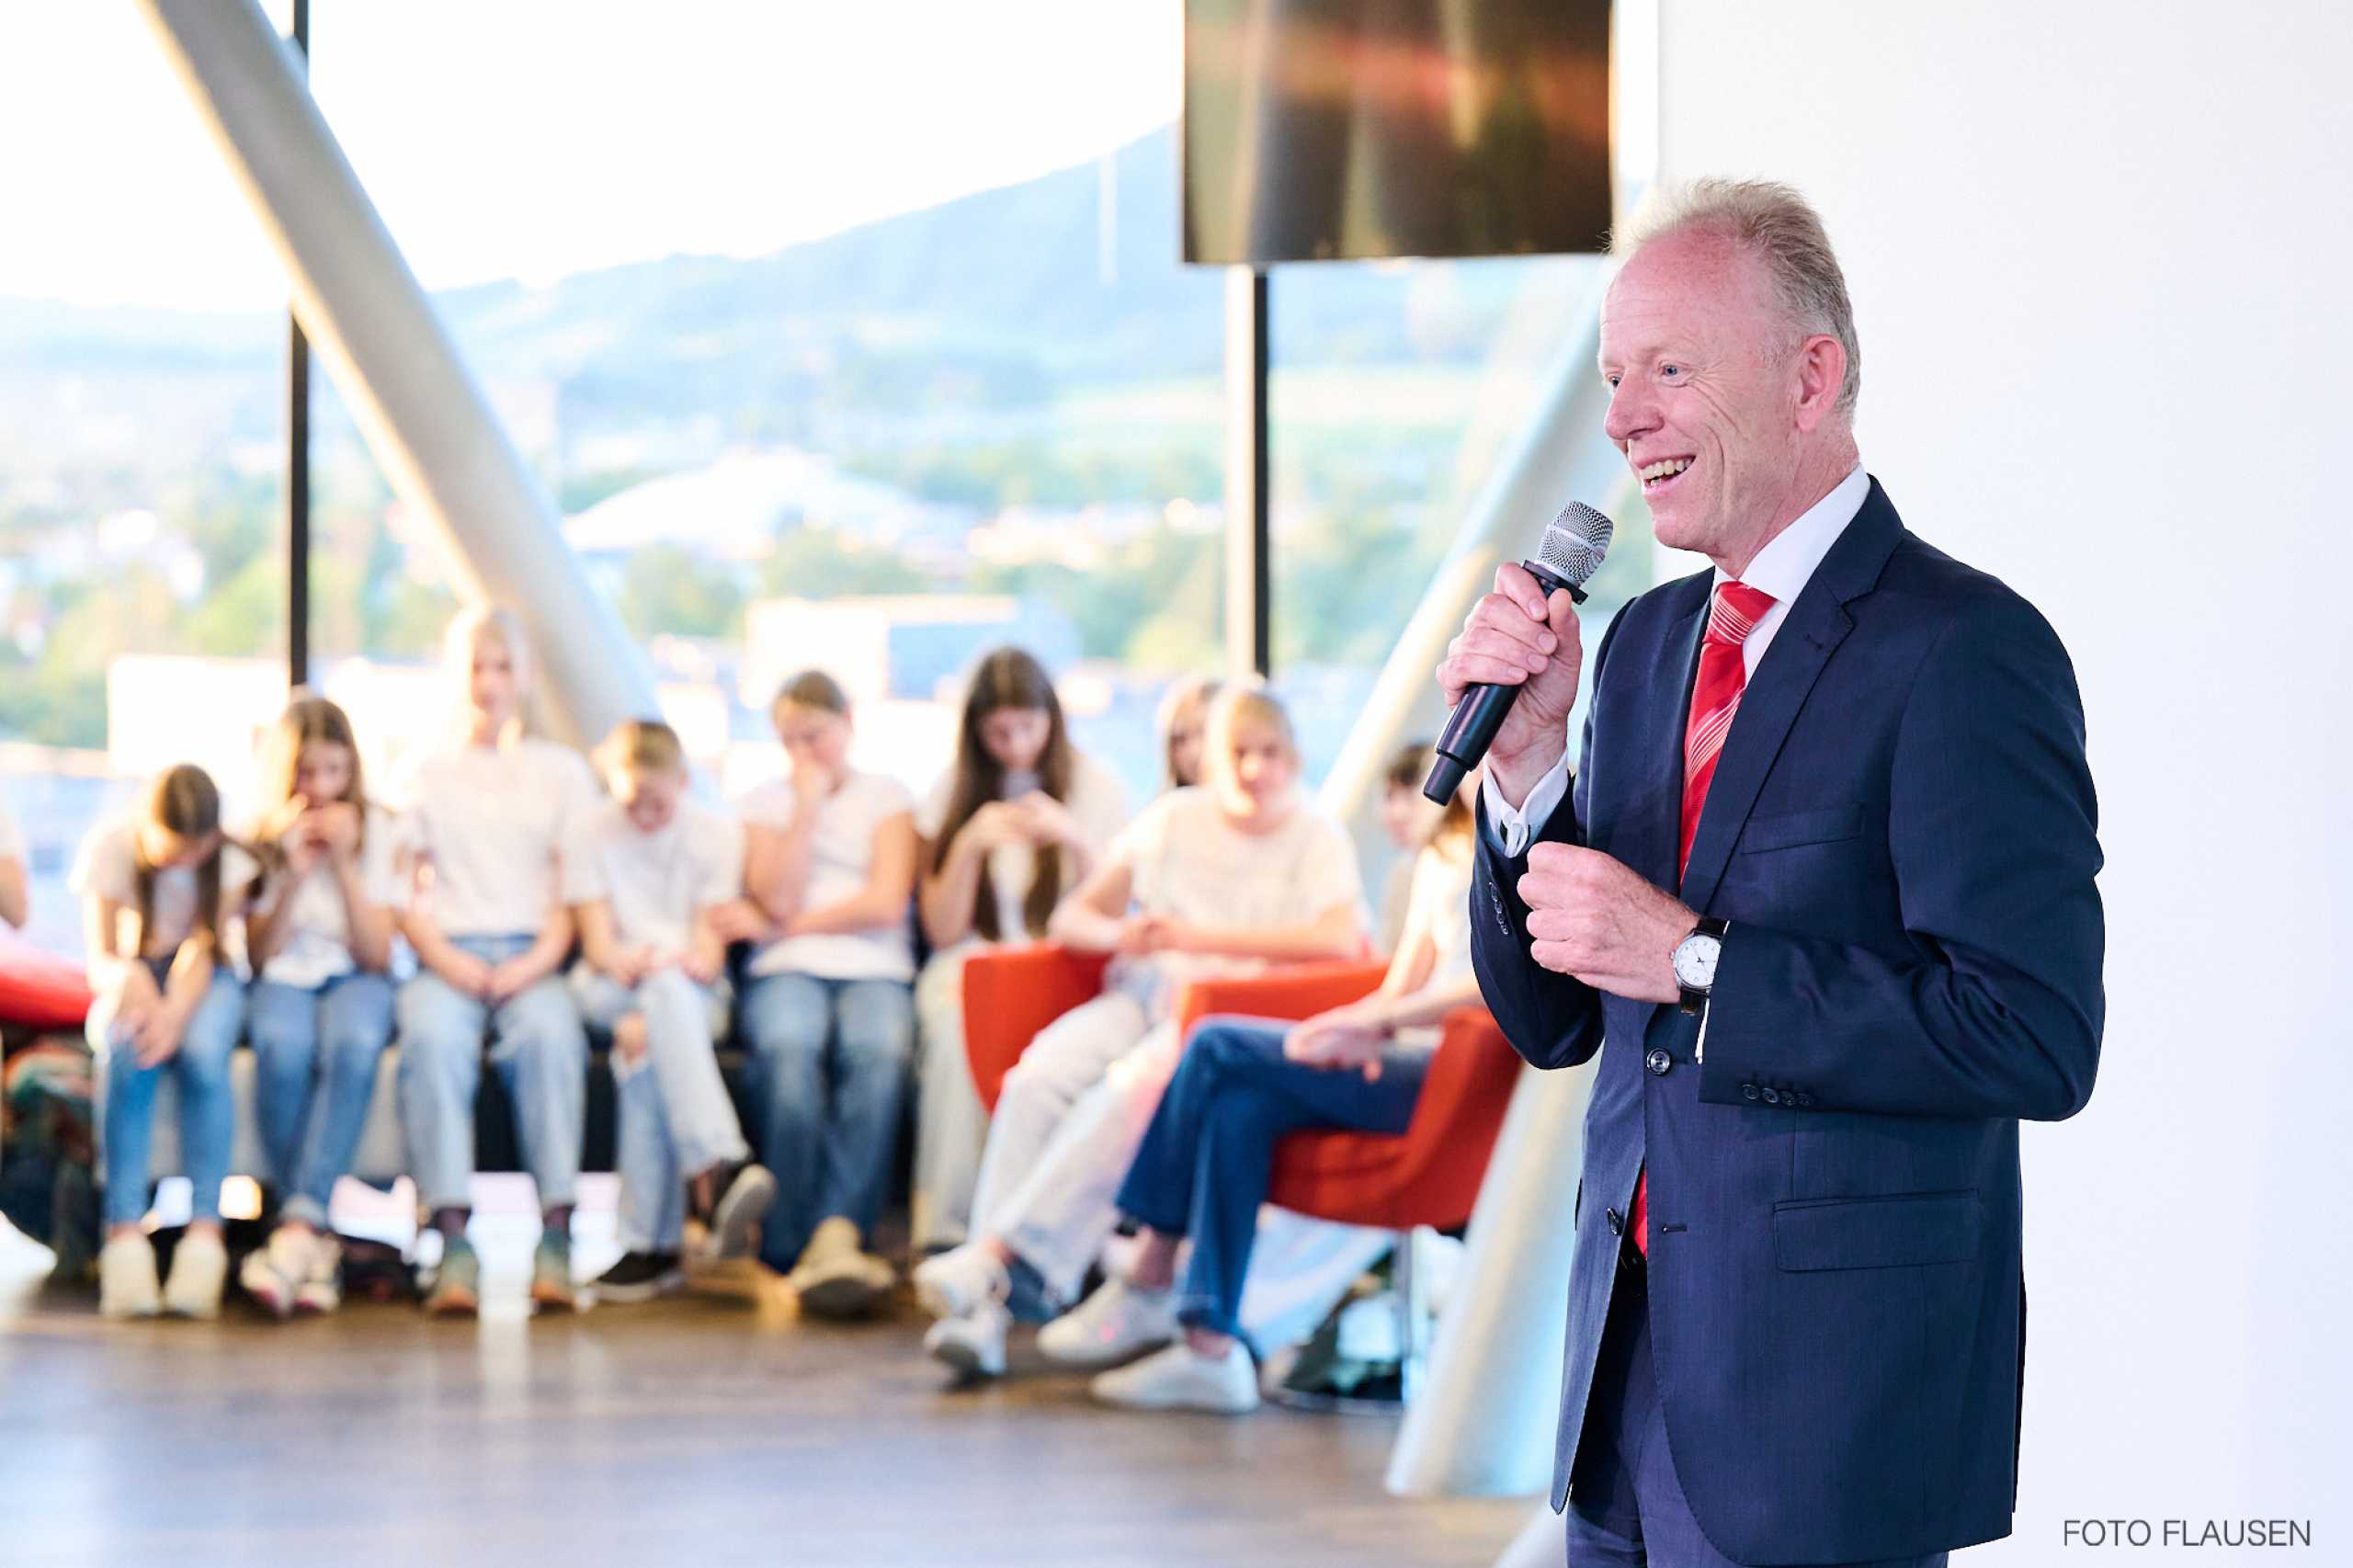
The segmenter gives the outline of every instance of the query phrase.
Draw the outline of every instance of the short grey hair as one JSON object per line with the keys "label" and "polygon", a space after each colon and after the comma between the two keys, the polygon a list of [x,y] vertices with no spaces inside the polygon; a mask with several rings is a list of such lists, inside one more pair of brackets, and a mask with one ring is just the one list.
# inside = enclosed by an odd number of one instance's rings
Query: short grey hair
{"label": "short grey hair", "polygon": [[1860,349],[1846,281],[1819,214],[1793,187],[1779,182],[1708,177],[1654,191],[1629,227],[1612,234],[1613,249],[1624,256],[1669,234],[1696,230],[1719,235],[1762,262],[1779,306],[1793,327],[1802,335],[1823,334],[1835,337],[1845,349],[1847,364],[1836,408],[1850,420],[1859,394]]}

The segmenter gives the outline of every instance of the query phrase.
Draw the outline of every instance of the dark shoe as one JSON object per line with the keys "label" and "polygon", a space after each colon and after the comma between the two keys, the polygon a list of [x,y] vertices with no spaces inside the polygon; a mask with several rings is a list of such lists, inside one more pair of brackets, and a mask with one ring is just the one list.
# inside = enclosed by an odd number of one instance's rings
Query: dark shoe
{"label": "dark shoe", "polygon": [[777,1188],[773,1176],[764,1165],[746,1162],[722,1173],[718,1181],[719,1194],[707,1222],[709,1233],[709,1256],[715,1260],[730,1260],[748,1256],[753,1250],[759,1225],[772,1203]]}
{"label": "dark shoe", "polygon": [[630,1252],[593,1282],[597,1301],[625,1303],[643,1302],[677,1290],[685,1283],[680,1256],[675,1253]]}

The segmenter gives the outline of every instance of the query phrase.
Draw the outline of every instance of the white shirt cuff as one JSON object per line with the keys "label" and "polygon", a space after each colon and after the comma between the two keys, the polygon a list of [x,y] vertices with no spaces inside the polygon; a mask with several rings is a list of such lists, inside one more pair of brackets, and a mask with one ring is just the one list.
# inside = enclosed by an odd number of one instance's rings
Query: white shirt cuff
{"label": "white shirt cuff", "polygon": [[1568,758],[1565,754],[1529,791],[1522,806],[1516,809],[1504,800],[1491,772],[1483,776],[1482,790],[1492,842],[1507,857],[1516,858],[1525,852],[1538,829],[1550,819],[1566,795],[1569,780]]}

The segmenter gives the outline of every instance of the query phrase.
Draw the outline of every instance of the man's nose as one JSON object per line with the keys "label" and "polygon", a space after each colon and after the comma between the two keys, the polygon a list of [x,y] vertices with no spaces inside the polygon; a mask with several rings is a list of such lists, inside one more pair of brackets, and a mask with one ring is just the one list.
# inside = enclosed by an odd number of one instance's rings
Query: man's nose
{"label": "man's nose", "polygon": [[1654,428],[1658,423],[1656,405],[1637,378],[1630,377],[1620,382],[1613,392],[1605,420],[1605,431],[1609,439],[1621,444]]}

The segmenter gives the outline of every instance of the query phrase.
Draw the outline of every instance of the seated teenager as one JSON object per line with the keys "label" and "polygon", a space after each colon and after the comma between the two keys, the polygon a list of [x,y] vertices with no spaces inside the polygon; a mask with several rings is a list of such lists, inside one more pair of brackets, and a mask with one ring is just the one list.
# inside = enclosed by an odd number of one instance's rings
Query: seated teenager
{"label": "seated teenager", "polygon": [[[131,818],[99,824],[84,842],[68,882],[85,902],[91,1006],[85,1028],[95,1059],[104,1170],[99,1311],[106,1317],[217,1316],[228,1266],[219,1201],[231,1160],[234,1115],[228,1063],[244,1025],[243,986],[223,953],[223,931],[236,916],[236,895],[254,880],[254,861],[222,835],[218,790],[200,767],[180,764],[156,777]],[[141,1224],[150,1204],[152,1128],[158,1082],[166,1073],[175,1079],[183,1160],[191,1187],[191,1219],[175,1254],[168,1281],[158,1287],[155,1254]]]}
{"label": "seated teenager", "polygon": [[570,1231],[585,1131],[587,1047],[585,1028],[561,971],[574,940],[574,925],[562,897],[559,857],[567,825],[597,801],[595,778],[578,751],[526,732],[532,652],[520,619],[509,609],[467,611],[450,626],[446,651],[460,727],[449,743],[419,759],[401,793],[418,890],[402,925],[421,965],[395,1000],[401,1057],[396,1083],[411,1172],[444,1252],[423,1306],[433,1316],[471,1316],[480,1309],[481,1262],[468,1237],[475,1148],[475,1102],[485,1049],[512,1101],[523,1157],[536,1186],[543,1229],[534,1254],[529,1296],[534,1305],[567,1309],[575,1304]]}
{"label": "seated teenager", "polygon": [[1207,785],[1173,790],[1156,801],[1116,839],[1093,874],[1058,908],[1050,927],[1056,939],[1081,949],[1116,953],[1104,994],[1068,1013],[1040,1034],[1005,1081],[986,1145],[974,1207],[976,1239],[918,1267],[917,1293],[938,1319],[926,1342],[933,1356],[969,1376],[1002,1373],[1006,1331],[1014,1315],[1042,1322],[1070,1301],[1118,1220],[1112,1200],[1153,1102],[1133,1085],[1165,1081],[1178,1051],[1172,1013],[1181,984],[1197,977],[1253,972],[1274,961],[1347,958],[1363,950],[1360,880],[1347,835],[1301,798],[1298,752],[1287,712],[1262,688],[1233,687],[1213,703],[1207,726]]}
{"label": "seated teenager", "polygon": [[[1241,1018],[1207,1019],[1195,1030],[1117,1196],[1118,1208],[1146,1228],[1126,1278],[1108,1280],[1082,1307],[1049,1329],[1111,1361],[1166,1345],[1141,1361],[1097,1376],[1091,1389],[1105,1403],[1142,1408],[1245,1413],[1258,1403],[1257,1381],[1239,1316],[1252,1248],[1279,1142],[1292,1132],[1323,1129],[1396,1134],[1409,1124],[1445,1014],[1479,999],[1470,959],[1468,915],[1473,829],[1468,786],[1461,791],[1415,861],[1405,933],[1379,989],[1365,998],[1290,1026]],[[1180,1270],[1180,1242],[1190,1245]]]}
{"label": "seated teenager", "polygon": [[917,1255],[945,1249],[965,1240],[987,1118],[972,1081],[964,1034],[962,981],[966,959],[997,943],[1040,939],[1061,896],[1083,881],[1127,817],[1126,791],[1116,777],[1070,744],[1058,697],[1045,670],[1026,652],[1006,647],[985,655],[974,671],[962,710],[955,764],[936,786],[916,817],[923,843],[917,907],[934,955],[918,978],[915,994],[921,1059],[912,1232]]}
{"label": "seated teenager", "polygon": [[739,896],[743,861],[741,824],[692,799],[683,746],[668,724],[637,719],[616,726],[594,757],[610,795],[574,825],[563,856],[564,897],[579,929],[582,955],[569,980],[585,1021],[611,1040],[617,1095],[622,1257],[597,1281],[600,1300],[644,1301],[681,1282],[684,1223],[690,1215],[705,1229],[709,1255],[717,1260],[745,1256],[775,1191],[768,1171],[754,1163],[717,1062],[716,1042],[726,1031],[729,1003],[715,913]]}
{"label": "seated teenager", "polygon": [[277,1316],[330,1312],[339,1305],[340,1247],[327,1221],[331,1193],[356,1154],[393,1022],[393,989],[388,975],[397,911],[408,902],[396,869],[394,823],[367,799],[354,733],[343,709],[324,698],[301,693],[285,709],[264,750],[261,782],[267,799],[251,838],[264,875],[245,916],[247,960],[256,975],[247,998],[247,1032],[256,1056],[257,1116],[267,1159],[280,1196],[279,1221],[266,1244],[246,1255],[238,1278],[248,1294]]}
{"label": "seated teenager", "polygon": [[889,1183],[908,1091],[914,1041],[912,901],[918,854],[911,793],[900,781],[850,767],[851,715],[846,694],[829,676],[810,670],[786,683],[771,715],[791,766],[789,778],[751,792],[739,804],[748,828],[745,898],[722,913],[720,934],[755,944],[737,1022],[753,1052],[764,1114],[761,1150],[778,1187],[760,1240],[762,1259],[789,1275],[803,1309],[822,1316],[859,1316],[876,1308],[896,1279],[893,1269],[868,1247]]}

